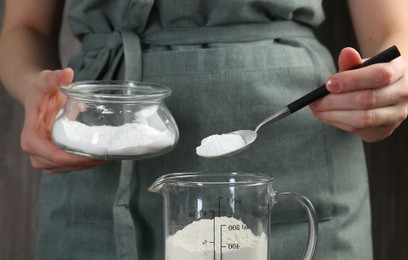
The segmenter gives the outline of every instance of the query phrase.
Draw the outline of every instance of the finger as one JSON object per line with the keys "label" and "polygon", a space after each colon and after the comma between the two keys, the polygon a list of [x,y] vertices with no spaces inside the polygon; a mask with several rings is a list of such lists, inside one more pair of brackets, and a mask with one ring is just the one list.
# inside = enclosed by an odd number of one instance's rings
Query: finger
{"label": "finger", "polygon": [[107,161],[102,160],[98,160],[86,157],[79,156],[69,153],[66,152],[55,147],[53,143],[48,142],[43,145],[50,148],[41,151],[40,155],[43,157],[48,158],[53,163],[60,166],[63,165],[67,166],[76,165],[96,165]]}
{"label": "finger", "polygon": [[330,124],[335,127],[354,134],[359,137],[363,140],[367,142],[374,142],[382,140],[390,136],[393,132],[398,126],[398,124],[394,125],[386,126],[380,126],[368,129],[361,129],[345,124],[334,122],[328,124]]}
{"label": "finger", "polygon": [[399,125],[398,123],[398,125],[388,126],[380,126],[375,128],[367,129],[358,129],[353,133],[358,136],[363,140],[370,143],[380,141],[390,136]]}
{"label": "finger", "polygon": [[57,148],[51,140],[37,135],[29,136],[29,140],[25,144],[24,150],[33,156],[44,158],[42,163],[45,163],[51,167],[65,165],[65,166],[80,165],[80,164],[87,165],[94,165],[99,164],[106,161],[102,160],[98,160],[90,158],[74,155]]}
{"label": "finger", "polygon": [[32,164],[34,168],[42,170],[47,173],[51,174],[54,173],[63,173],[77,171],[93,168],[101,163],[89,165],[90,164],[81,164],[69,166],[61,165],[56,165],[49,161],[44,158],[39,157],[34,155],[30,155],[29,157]]}
{"label": "finger", "polygon": [[106,163],[106,161],[93,160],[88,163],[84,163],[72,165],[58,165],[51,161],[39,156],[32,154],[29,155],[29,156],[31,163],[34,168],[43,170],[47,173],[62,173],[76,171],[93,168],[101,164]]}
{"label": "finger", "polygon": [[406,119],[406,113],[405,109],[401,109],[398,107],[390,106],[386,107],[368,110],[340,110],[336,111],[314,112],[313,113],[316,117],[323,121],[333,125],[336,124],[342,124],[347,125],[351,127],[351,129],[347,129],[347,131],[352,132],[356,129],[364,129],[390,125],[391,126],[401,123],[402,121]]}
{"label": "finger", "polygon": [[402,101],[402,100],[408,96],[408,89],[402,86],[402,84],[397,83],[394,85],[382,88],[366,89],[359,91],[351,92],[340,94],[332,94],[320,100],[311,106],[311,109],[315,111],[343,110],[363,110],[376,108],[395,105]]}
{"label": "finger", "polygon": [[36,155],[37,154],[32,154],[28,153],[30,160],[32,166],[37,169],[44,169],[56,167],[57,165],[46,159]]}
{"label": "finger", "polygon": [[340,71],[343,71],[348,70],[356,66],[361,64],[363,62],[359,54],[355,49],[348,47],[343,49],[342,50],[339,55],[338,62]]}
{"label": "finger", "polygon": [[[36,154],[32,153],[28,153],[31,158],[33,159],[32,164],[35,168],[45,169],[52,168],[74,167],[79,169],[80,168],[95,167],[93,166],[99,165],[106,162],[105,160],[98,160],[90,158],[78,156],[68,153],[58,149],[61,153],[61,155],[57,156],[61,159],[55,160],[56,156],[54,158],[42,157],[42,155],[37,153]],[[72,157],[75,161],[70,162],[65,159],[68,157]]]}
{"label": "finger", "polygon": [[37,79],[37,84],[38,88],[44,92],[47,92],[51,90],[58,91],[60,86],[69,84],[72,82],[74,74],[73,70],[70,68],[64,68],[66,69],[50,71],[52,70],[45,70],[41,72],[40,73]]}
{"label": "finger", "polygon": [[55,167],[41,169],[46,173],[51,174],[62,173],[66,173],[79,171],[91,169],[98,165],[78,165],[77,166],[73,166],[67,167],[68,166],[59,167]]}
{"label": "finger", "polygon": [[62,70],[58,76],[57,83],[60,85],[67,85],[72,83],[74,76],[74,71],[70,68],[66,68]]}
{"label": "finger", "polygon": [[406,69],[404,63],[405,63],[402,59],[398,59],[394,61],[387,63],[376,64],[366,67],[354,70],[346,71],[335,74],[330,77],[326,84],[327,89],[332,93],[341,93],[350,92],[363,89],[376,88],[383,87],[391,84],[401,78],[403,74]]}
{"label": "finger", "polygon": [[340,94],[333,93],[313,103],[310,107],[313,110],[318,111],[350,109],[369,109],[378,107],[394,105],[402,102],[406,102],[408,95],[408,78],[403,76],[407,68],[406,62],[402,59],[398,59],[389,63],[395,70],[395,75],[400,78],[390,85],[378,88],[368,88],[352,92],[338,93]]}

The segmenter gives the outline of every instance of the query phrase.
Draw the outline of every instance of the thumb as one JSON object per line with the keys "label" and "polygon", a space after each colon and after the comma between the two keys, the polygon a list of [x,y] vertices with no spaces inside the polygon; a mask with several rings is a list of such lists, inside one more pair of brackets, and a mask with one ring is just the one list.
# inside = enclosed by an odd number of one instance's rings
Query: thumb
{"label": "thumb", "polygon": [[59,87],[62,85],[67,85],[71,83],[73,79],[74,73],[72,69],[70,68],[64,68],[66,69],[50,71],[52,70],[45,70],[40,73],[38,77],[36,82],[38,87],[45,93],[59,91]]}
{"label": "thumb", "polygon": [[348,70],[356,66],[361,64],[363,62],[359,54],[355,49],[348,47],[346,48],[345,48],[340,52],[338,60],[339,70],[342,71]]}
{"label": "thumb", "polygon": [[67,85],[72,83],[74,76],[74,71],[70,68],[66,68],[64,69],[59,71],[57,78],[57,85]]}

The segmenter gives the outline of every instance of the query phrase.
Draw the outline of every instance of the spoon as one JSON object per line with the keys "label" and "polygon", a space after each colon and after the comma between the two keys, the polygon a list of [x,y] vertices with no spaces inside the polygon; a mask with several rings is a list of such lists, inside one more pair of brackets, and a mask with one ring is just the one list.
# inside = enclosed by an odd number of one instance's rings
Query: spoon
{"label": "spoon", "polygon": [[[292,114],[302,108],[327,95],[330,93],[327,89],[325,85],[322,86],[314,90],[286,106],[282,108],[278,111],[265,119],[260,123],[256,126],[255,130],[240,130],[227,133],[228,134],[240,135],[246,144],[231,151],[226,152],[221,154],[213,155],[206,155],[200,154],[199,156],[206,158],[217,158],[229,156],[236,154],[248,148],[257,138],[257,134],[260,128],[265,125],[270,123],[275,122]],[[368,66],[373,64],[387,62],[391,61],[401,55],[397,47],[395,45],[372,57],[361,64],[357,66],[352,68],[352,70]]]}

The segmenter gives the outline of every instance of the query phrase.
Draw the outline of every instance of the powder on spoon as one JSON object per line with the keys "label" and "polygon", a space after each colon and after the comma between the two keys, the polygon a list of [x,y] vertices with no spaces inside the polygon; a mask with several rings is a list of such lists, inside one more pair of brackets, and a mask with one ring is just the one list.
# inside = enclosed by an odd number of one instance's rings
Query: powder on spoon
{"label": "powder on spoon", "polygon": [[246,145],[245,140],[239,134],[230,134],[212,135],[203,139],[200,146],[197,147],[196,150],[197,155],[205,157],[219,156],[240,149]]}

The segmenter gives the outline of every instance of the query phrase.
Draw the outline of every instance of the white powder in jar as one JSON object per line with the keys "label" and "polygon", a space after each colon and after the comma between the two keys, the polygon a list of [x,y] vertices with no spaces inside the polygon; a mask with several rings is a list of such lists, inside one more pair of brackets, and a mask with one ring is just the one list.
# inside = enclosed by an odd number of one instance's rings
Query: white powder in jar
{"label": "white powder in jar", "polygon": [[69,120],[65,118],[60,118],[55,123],[53,129],[53,140],[58,144],[69,148],[73,150],[79,151],[93,155],[102,156],[112,155],[121,156],[134,156],[148,154],[158,152],[170,146],[174,145],[175,139],[175,134],[167,130],[161,131],[144,124],[134,123],[126,123],[120,126],[89,126],[79,122]]}
{"label": "white powder in jar", "polygon": [[223,134],[219,135],[212,135],[205,138],[201,141],[201,145],[196,148],[197,155],[205,157],[218,156],[240,149],[246,145],[245,140],[240,135],[236,134]]}
{"label": "white powder in jar", "polygon": [[250,229],[241,221],[232,217],[217,217],[214,219],[203,219],[193,222],[166,239],[166,260],[258,260],[267,260],[268,244],[265,234],[258,236],[254,235]]}

